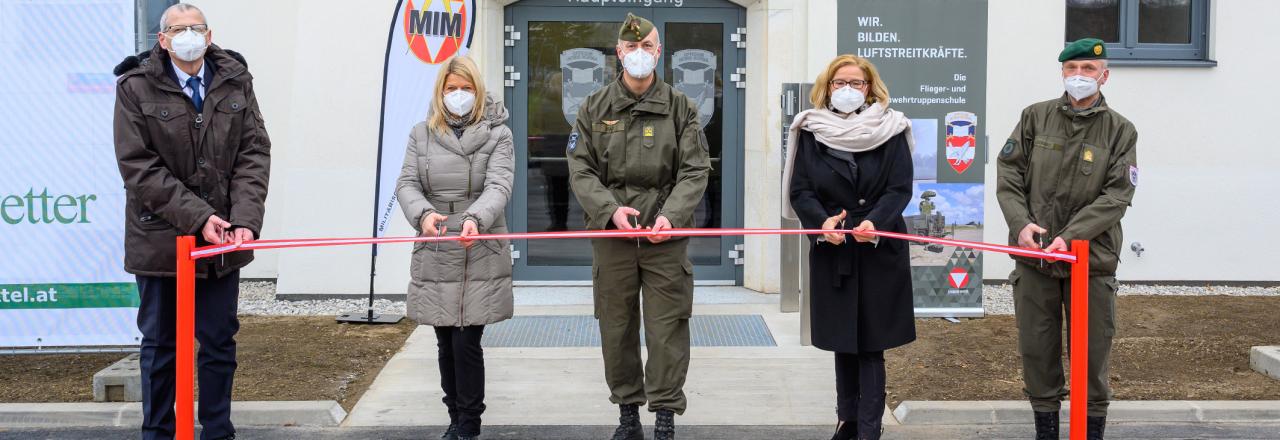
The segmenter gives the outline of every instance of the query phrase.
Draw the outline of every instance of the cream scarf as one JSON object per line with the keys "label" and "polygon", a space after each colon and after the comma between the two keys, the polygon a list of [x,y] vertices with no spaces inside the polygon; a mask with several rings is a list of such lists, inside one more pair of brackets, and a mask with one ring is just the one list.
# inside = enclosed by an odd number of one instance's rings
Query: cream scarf
{"label": "cream scarf", "polygon": [[892,137],[905,131],[909,148],[914,151],[914,140],[910,132],[910,120],[901,112],[887,108],[883,103],[873,103],[861,112],[847,118],[827,109],[809,109],[798,114],[789,129],[788,148],[784,171],[782,192],[784,217],[791,219],[796,218],[789,195],[799,132],[801,130],[812,132],[816,140],[833,149],[853,153],[871,151],[879,147]]}

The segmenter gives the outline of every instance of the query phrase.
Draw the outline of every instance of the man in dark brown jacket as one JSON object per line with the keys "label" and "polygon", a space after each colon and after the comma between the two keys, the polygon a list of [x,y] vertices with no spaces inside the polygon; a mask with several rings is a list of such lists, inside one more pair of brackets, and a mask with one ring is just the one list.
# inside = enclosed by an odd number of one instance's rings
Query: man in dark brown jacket
{"label": "man in dark brown jacket", "polygon": [[[257,238],[261,228],[268,183],[270,145],[244,59],[239,54],[211,45],[211,34],[202,12],[189,4],[177,4],[164,12],[158,44],[148,52],[126,58],[114,71],[118,78],[113,135],[119,167],[126,187],[125,270],[136,275],[141,300],[137,321],[143,337],[140,358],[143,394],[143,439],[172,439],[174,431],[175,291],[175,236],[196,235],[200,245],[248,241]],[[236,368],[234,336],[238,330],[237,309],[239,270],[253,259],[251,252],[239,252],[197,263],[196,336],[199,342],[199,415],[203,439],[234,438],[235,431],[229,419],[233,375]]]}

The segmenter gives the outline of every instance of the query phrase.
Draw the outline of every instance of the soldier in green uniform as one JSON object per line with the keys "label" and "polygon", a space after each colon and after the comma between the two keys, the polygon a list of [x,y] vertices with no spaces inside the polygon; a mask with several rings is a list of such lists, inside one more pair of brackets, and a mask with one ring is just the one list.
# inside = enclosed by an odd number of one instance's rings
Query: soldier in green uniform
{"label": "soldier in green uniform", "polygon": [[[615,53],[625,69],[616,81],[591,95],[582,103],[567,146],[571,186],[585,213],[587,229],[649,229],[652,235],[637,239],[593,239],[593,275],[595,315],[599,321],[606,379],[611,391],[610,400],[620,406],[621,418],[613,439],[644,440],[637,409],[646,402],[657,415],[654,439],[674,439],[674,414],[682,414],[687,405],[683,389],[689,362],[689,320],[693,301],[693,267],[687,256],[687,239],[660,235],[664,229],[693,227],[695,208],[703,196],[711,168],[706,143],[693,102],[657,77],[654,72],[662,48],[657,31],[651,21],[629,14],[620,29]],[[641,362],[639,328],[643,318],[648,356],[647,366]]]}
{"label": "soldier in green uniform", "polygon": [[[1038,103],[1025,108],[1018,123],[998,155],[997,198],[1010,230],[1010,245],[1051,251],[1066,250],[1070,240],[1090,240],[1088,375],[1088,439],[1102,439],[1111,392],[1108,380],[1109,359],[1115,328],[1116,271],[1122,242],[1121,220],[1131,203],[1138,180],[1136,157],[1137,132],[1132,123],[1108,106],[1099,89],[1109,78],[1105,46],[1100,39],[1085,38],[1068,45],[1059,55],[1066,92],[1059,98]],[[1060,403],[1067,394],[1061,358],[1063,315],[1070,301],[1069,265],[1017,257],[1016,268],[1011,275],[1026,394],[1035,413],[1036,439],[1057,439]]]}
{"label": "soldier in green uniform", "polygon": [[931,216],[935,207],[934,201],[933,203],[930,197],[926,196],[922,196],[919,206],[922,218],[928,220]]}

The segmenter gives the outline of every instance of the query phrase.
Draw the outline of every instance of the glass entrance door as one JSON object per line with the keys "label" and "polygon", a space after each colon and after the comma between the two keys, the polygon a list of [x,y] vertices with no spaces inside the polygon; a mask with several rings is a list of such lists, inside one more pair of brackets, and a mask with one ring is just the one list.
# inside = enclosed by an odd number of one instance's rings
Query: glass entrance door
{"label": "glass entrance door", "polygon": [[[654,21],[662,37],[663,55],[658,67],[659,76],[694,100],[709,141],[714,172],[695,215],[696,227],[741,227],[742,147],[742,90],[735,87],[729,76],[742,64],[741,51],[730,37],[746,16],[739,7],[629,8],[590,6],[543,6],[545,2],[523,2],[507,7],[507,21],[521,37],[507,51],[507,64],[521,76],[506,87],[506,102],[513,114],[511,123],[517,148],[516,185],[509,215],[514,231],[584,230],[583,213],[569,186],[565,148],[579,104],[593,92],[616,80],[620,68],[615,52],[618,26],[629,10]],[[591,246],[587,240],[538,240],[513,243],[518,252],[514,278],[524,282],[585,282],[590,280]],[[741,237],[693,238],[690,243],[690,255],[698,282],[741,283],[740,268],[727,256]]]}

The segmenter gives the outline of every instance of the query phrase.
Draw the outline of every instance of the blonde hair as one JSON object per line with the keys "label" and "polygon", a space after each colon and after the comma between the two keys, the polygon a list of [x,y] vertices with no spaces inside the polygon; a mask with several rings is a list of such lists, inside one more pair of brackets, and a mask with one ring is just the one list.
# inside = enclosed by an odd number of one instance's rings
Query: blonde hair
{"label": "blonde hair", "polygon": [[838,70],[846,66],[854,65],[860,68],[864,74],[865,80],[869,82],[868,92],[866,98],[866,103],[883,103],[886,107],[890,101],[888,89],[874,65],[864,58],[853,55],[846,54],[838,56],[830,62],[826,69],[818,76],[811,91],[810,98],[811,102],[815,108],[828,108],[830,103],[830,83]]}
{"label": "blonde hair", "polygon": [[431,106],[431,112],[428,119],[428,125],[433,129],[444,134],[452,134],[445,117],[447,111],[443,102],[443,98],[446,81],[449,75],[457,75],[471,83],[475,92],[475,104],[470,114],[465,119],[469,125],[480,122],[485,113],[486,92],[478,66],[466,55],[449,58],[438,70]]}

